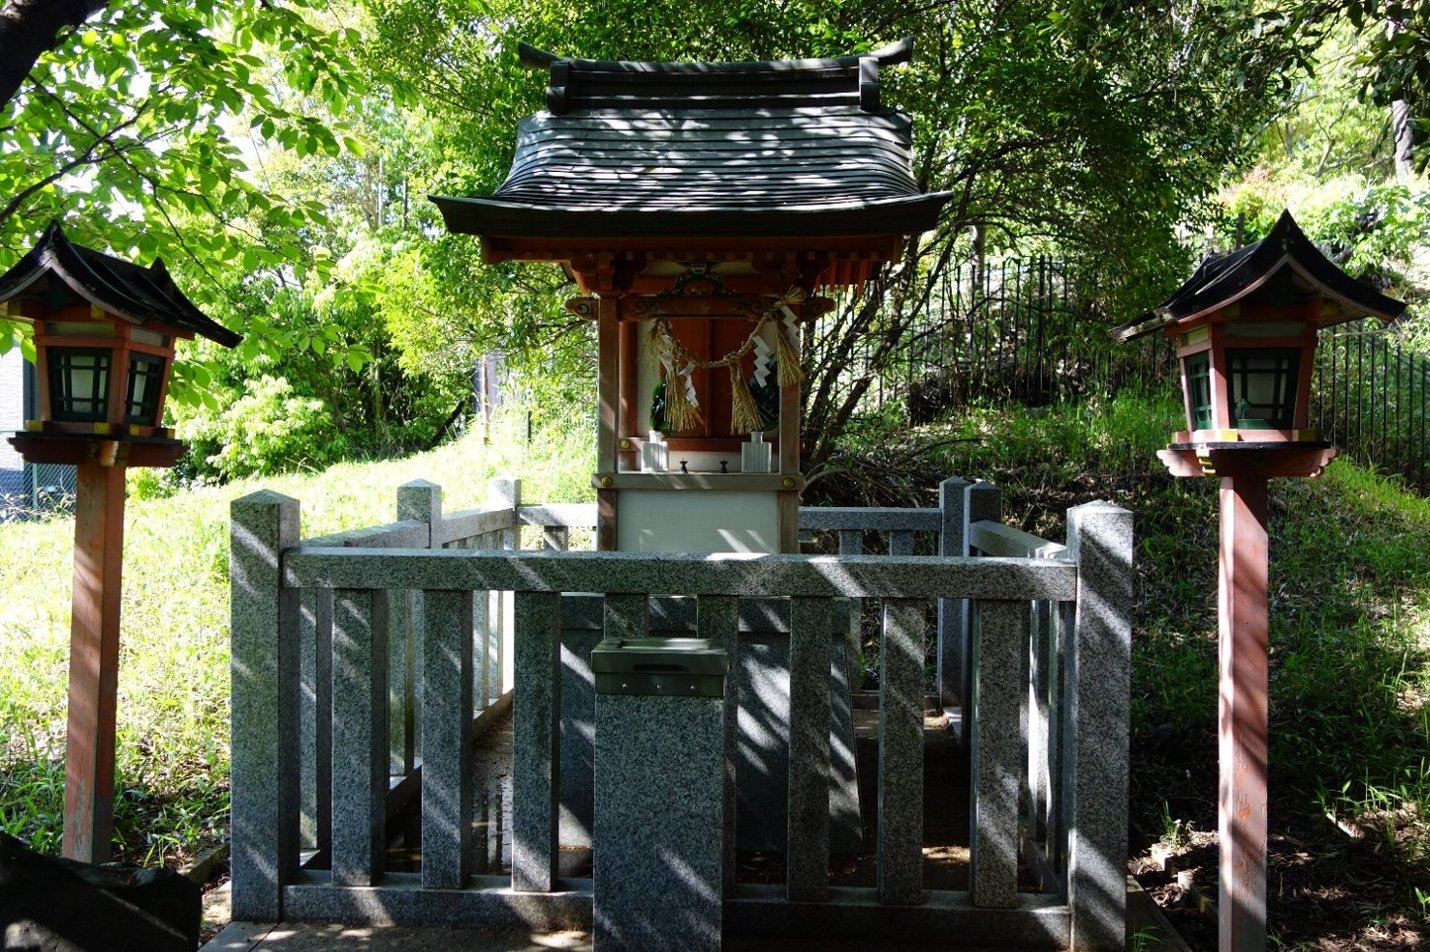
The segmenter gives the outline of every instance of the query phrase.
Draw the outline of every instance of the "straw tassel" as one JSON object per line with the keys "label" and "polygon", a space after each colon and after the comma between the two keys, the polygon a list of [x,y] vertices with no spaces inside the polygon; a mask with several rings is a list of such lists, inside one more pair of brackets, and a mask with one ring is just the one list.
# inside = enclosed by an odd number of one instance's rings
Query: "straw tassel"
{"label": "straw tassel", "polygon": [[669,432],[679,433],[693,429],[701,424],[702,418],[697,407],[690,400],[687,388],[687,379],[683,374],[676,372],[667,376],[666,396],[667,400],[666,417]]}
{"label": "straw tassel", "polygon": [[778,382],[783,387],[796,387],[803,381],[799,352],[790,338],[788,330],[783,321],[774,321],[776,332],[776,347],[778,362]]}
{"label": "straw tassel", "polygon": [[732,394],[731,417],[731,434],[745,434],[764,430],[761,414],[755,404],[749,388],[743,377],[740,365],[738,361],[729,366]]}

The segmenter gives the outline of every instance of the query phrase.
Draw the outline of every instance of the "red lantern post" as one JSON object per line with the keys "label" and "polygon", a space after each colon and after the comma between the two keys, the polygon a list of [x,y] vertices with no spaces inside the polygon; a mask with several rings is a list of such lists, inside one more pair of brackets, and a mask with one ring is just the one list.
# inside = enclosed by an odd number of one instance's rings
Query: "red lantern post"
{"label": "red lantern post", "polygon": [[1223,952],[1255,952],[1266,948],[1266,866],[1269,715],[1268,590],[1268,479],[1276,477],[1315,477],[1337,453],[1309,427],[1310,388],[1318,329],[1366,315],[1392,319],[1405,306],[1358,283],[1330,262],[1309,241],[1286,212],[1263,241],[1207,262],[1166,302],[1113,332],[1120,341],[1160,331],[1177,342],[1188,424],[1158,456],[1175,477],[1219,477],[1220,522],[1218,611],[1219,707],[1219,943]]}
{"label": "red lantern post", "polygon": [[201,314],[175,286],[160,262],[147,269],[70,242],[57,225],[51,225],[34,249],[0,278],[0,301],[6,316],[35,324],[40,416],[9,441],[29,463],[71,464],[76,467],[75,539],[66,749],[64,856],[87,862],[107,862],[112,834],[114,766],[126,467],[173,465],[186,447],[160,424],[176,340],[201,334],[229,347],[241,338]]}

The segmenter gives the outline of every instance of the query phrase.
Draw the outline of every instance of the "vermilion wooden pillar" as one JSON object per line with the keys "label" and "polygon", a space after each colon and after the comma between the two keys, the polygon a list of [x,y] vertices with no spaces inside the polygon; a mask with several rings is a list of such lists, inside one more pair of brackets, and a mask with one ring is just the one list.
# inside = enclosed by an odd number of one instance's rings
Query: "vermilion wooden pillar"
{"label": "vermilion wooden pillar", "polygon": [[1259,474],[1224,476],[1220,481],[1219,623],[1219,827],[1220,857],[1219,886],[1219,948],[1225,950],[1261,950],[1266,944],[1266,880],[1268,696],[1268,585],[1267,479]]}
{"label": "vermilion wooden pillar", "polygon": [[113,791],[125,487],[125,466],[105,466],[93,458],[77,466],[73,591],[67,723],[65,809],[63,856],[85,862],[102,863],[110,859],[113,824]]}
{"label": "vermilion wooden pillar", "polygon": [[1195,446],[1174,443],[1157,454],[1175,477],[1218,476],[1220,513],[1218,614],[1219,724],[1219,949],[1223,952],[1262,952],[1266,948],[1267,782],[1269,719],[1268,638],[1268,479],[1274,477],[1311,477],[1319,474],[1336,454],[1329,444],[1311,441],[1206,443]]}

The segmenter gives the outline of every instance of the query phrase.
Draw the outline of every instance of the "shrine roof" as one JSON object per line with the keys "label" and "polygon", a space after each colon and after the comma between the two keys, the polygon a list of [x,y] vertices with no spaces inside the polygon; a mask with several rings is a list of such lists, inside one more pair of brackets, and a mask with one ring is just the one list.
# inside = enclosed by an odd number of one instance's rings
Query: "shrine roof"
{"label": "shrine roof", "polygon": [[1317,297],[1334,302],[1340,307],[1331,319],[1318,322],[1321,327],[1367,315],[1392,320],[1404,310],[1406,305],[1379,292],[1345,273],[1307,238],[1288,211],[1284,211],[1265,239],[1224,255],[1209,257],[1180,288],[1161,304],[1111,332],[1116,339],[1124,341],[1140,337],[1167,326],[1206,314],[1255,295],[1279,306]]}
{"label": "shrine roof", "polygon": [[33,248],[10,269],[0,276],[0,304],[15,300],[40,301],[51,311],[83,302],[136,324],[156,322],[196,333],[231,348],[241,341],[242,336],[218,324],[199,310],[174,283],[160,259],[148,268],[70,241],[56,221],[51,223]]}
{"label": "shrine roof", "polygon": [[832,59],[726,63],[645,63],[567,59],[522,46],[523,61],[550,70],[546,109],[519,124],[515,158],[505,183],[490,197],[434,197],[451,231],[486,236],[588,238],[634,234],[655,237],[754,237],[915,233],[932,227],[949,195],[921,193],[911,173],[911,121],[879,104],[879,66],[908,60],[912,45],[907,40],[869,54]]}

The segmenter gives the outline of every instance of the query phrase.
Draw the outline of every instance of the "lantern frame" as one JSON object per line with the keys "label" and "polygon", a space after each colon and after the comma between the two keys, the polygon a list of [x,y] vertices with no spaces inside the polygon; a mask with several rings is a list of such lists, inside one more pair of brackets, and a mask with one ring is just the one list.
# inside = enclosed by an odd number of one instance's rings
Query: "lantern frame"
{"label": "lantern frame", "polygon": [[25,429],[9,441],[31,463],[78,464],[96,458],[105,466],[173,466],[185,448],[162,423],[177,341],[201,335],[229,347],[242,338],[201,313],[174,284],[160,260],[146,267],[70,242],[58,224],[52,223],[32,250],[0,278],[0,315],[33,324],[36,353],[37,418],[25,421]]}
{"label": "lantern frame", "polygon": [[[1179,364],[1186,428],[1173,437],[1172,443],[1219,441],[1277,442],[1316,439],[1310,427],[1310,396],[1317,340],[1314,325],[1300,310],[1272,312],[1258,306],[1248,318],[1236,305],[1211,315],[1201,315],[1165,328],[1164,333],[1173,340]],[[1253,384],[1267,385],[1274,392],[1271,400],[1247,401],[1251,407],[1264,407],[1270,411],[1248,416],[1240,408]],[[1277,362],[1273,367],[1253,367],[1245,363],[1253,360]]]}

